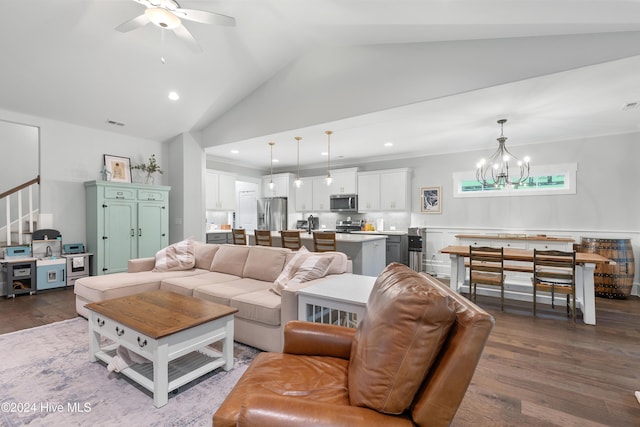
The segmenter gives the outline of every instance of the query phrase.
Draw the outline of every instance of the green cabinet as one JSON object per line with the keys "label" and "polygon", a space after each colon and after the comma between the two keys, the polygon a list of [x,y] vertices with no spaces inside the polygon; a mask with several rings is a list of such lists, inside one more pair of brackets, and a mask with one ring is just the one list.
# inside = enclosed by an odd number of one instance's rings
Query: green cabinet
{"label": "green cabinet", "polygon": [[127,271],[129,259],[154,256],[158,250],[168,245],[168,200],[170,187],[100,181],[85,182],[86,198],[86,221],[87,251],[94,253],[91,275],[99,275]]}

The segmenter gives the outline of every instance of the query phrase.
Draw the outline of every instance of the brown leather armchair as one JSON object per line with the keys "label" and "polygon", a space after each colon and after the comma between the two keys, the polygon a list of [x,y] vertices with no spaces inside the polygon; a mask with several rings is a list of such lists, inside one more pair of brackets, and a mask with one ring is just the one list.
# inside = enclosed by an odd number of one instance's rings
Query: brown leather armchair
{"label": "brown leather armchair", "polygon": [[285,341],[283,353],[260,353],[214,415],[212,424],[217,427],[238,426],[409,426],[447,426],[451,423],[469,385],[494,322],[493,317],[431,276],[417,273],[400,264],[390,264],[378,278],[369,298],[366,313],[356,330],[334,325],[294,321],[285,326]]}

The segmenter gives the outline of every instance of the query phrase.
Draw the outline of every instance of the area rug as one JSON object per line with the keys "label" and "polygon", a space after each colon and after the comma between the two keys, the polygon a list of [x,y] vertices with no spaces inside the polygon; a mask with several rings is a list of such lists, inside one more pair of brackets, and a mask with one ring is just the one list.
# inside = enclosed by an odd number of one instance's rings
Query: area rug
{"label": "area rug", "polygon": [[0,425],[9,427],[26,425],[37,426],[210,426],[213,415],[259,350],[238,344],[234,346],[234,369],[227,372],[220,368],[182,387],[169,395],[168,404],[160,408],[154,407],[152,394],[120,374],[109,374],[103,362],[91,363],[88,359],[88,328],[86,319],[77,318],[0,336]]}

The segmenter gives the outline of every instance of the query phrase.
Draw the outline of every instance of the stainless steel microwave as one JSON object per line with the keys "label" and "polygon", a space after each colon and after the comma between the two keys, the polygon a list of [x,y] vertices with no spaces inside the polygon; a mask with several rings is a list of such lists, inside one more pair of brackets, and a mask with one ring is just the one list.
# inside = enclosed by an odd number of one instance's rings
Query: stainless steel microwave
{"label": "stainless steel microwave", "polygon": [[337,195],[330,195],[330,211],[335,212],[358,212],[358,194],[339,194]]}

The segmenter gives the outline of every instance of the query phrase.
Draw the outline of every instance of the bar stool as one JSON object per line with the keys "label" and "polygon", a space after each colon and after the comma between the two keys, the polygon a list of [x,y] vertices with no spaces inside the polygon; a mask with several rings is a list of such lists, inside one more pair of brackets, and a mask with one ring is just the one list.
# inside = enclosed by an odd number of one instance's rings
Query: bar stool
{"label": "bar stool", "polygon": [[269,230],[254,230],[255,241],[256,245],[261,246],[272,246],[272,240],[271,231]]}
{"label": "bar stool", "polygon": [[233,244],[238,245],[247,245],[246,233],[245,229],[232,229],[232,232]]}
{"label": "bar stool", "polygon": [[314,252],[321,252],[336,251],[336,232],[313,232],[314,246]]}
{"label": "bar stool", "polygon": [[300,231],[298,230],[291,230],[289,231],[285,230],[280,231],[281,237],[281,246],[284,248],[288,248],[294,250],[299,250],[303,244],[301,244]]}

